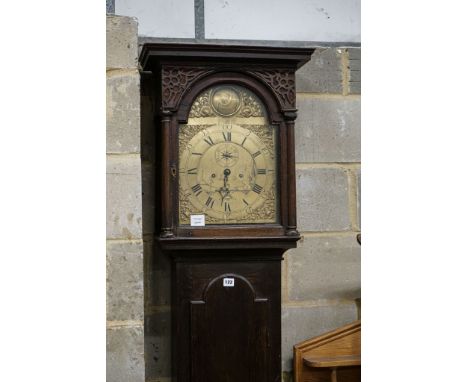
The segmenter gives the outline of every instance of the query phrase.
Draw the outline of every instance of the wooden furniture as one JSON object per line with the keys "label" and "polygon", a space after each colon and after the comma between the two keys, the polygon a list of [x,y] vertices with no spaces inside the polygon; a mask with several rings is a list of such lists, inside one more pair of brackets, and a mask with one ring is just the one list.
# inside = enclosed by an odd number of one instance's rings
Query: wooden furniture
{"label": "wooden furniture", "polygon": [[359,320],[348,325],[339,328],[333,331],[308,340],[294,346],[294,382],[358,382],[361,378],[360,368],[361,362],[360,335],[361,324]]}
{"label": "wooden furniture", "polygon": [[159,111],[156,120],[158,159],[155,171],[159,176],[157,183],[157,226],[160,232],[155,238],[157,252],[167,252],[172,260],[172,357],[173,379],[181,382],[281,382],[281,262],[284,251],[295,246],[300,237],[296,225],[294,121],[296,117],[295,96],[295,71],[309,59],[314,49],[279,48],[181,44],[145,44],[140,55],[141,66],[157,82],[155,110]]}

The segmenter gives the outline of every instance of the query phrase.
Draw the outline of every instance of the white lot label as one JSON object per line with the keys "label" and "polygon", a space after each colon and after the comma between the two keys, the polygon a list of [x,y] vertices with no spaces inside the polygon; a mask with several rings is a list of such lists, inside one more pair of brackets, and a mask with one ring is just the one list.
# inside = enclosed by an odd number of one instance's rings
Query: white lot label
{"label": "white lot label", "polygon": [[191,226],[205,226],[205,215],[192,215],[190,216]]}
{"label": "white lot label", "polygon": [[224,278],[223,281],[223,286],[226,287],[234,287],[234,278]]}

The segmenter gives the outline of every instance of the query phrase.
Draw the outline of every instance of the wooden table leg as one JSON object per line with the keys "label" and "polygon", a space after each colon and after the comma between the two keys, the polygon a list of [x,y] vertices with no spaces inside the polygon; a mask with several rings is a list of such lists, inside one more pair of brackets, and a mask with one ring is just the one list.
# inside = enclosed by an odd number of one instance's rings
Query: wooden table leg
{"label": "wooden table leg", "polygon": [[337,368],[332,368],[331,371],[331,382],[337,382]]}

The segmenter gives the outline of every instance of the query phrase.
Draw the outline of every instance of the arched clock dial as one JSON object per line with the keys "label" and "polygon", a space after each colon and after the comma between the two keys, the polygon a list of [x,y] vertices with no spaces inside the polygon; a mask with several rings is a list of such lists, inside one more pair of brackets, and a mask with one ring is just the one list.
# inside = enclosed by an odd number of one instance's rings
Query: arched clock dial
{"label": "arched clock dial", "polygon": [[234,86],[212,88],[199,96],[194,103],[188,124],[180,127],[179,140],[179,219],[181,224],[190,224],[190,214],[204,214],[207,224],[236,224],[273,223],[277,221],[277,194],[276,168],[277,164],[275,128],[267,124],[262,103],[250,91]]}

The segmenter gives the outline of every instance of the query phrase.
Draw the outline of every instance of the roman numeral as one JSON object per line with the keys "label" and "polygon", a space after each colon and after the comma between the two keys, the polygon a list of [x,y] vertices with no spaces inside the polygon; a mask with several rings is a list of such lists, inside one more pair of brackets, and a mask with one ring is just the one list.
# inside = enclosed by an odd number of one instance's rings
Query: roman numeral
{"label": "roman numeral", "polygon": [[191,187],[192,190],[195,194],[197,197],[201,192],[202,194],[202,189],[200,185],[198,184],[194,185],[196,186]]}
{"label": "roman numeral", "polygon": [[214,142],[210,136],[209,136],[205,139],[204,140],[205,142],[211,146],[214,145]]}
{"label": "roman numeral", "polygon": [[[266,175],[266,169],[257,169],[257,173],[262,175]],[[190,169],[189,172],[190,174]]]}
{"label": "roman numeral", "polygon": [[197,173],[197,168],[193,168],[188,170],[188,174],[192,175],[196,175]]}
{"label": "roman numeral", "polygon": [[192,152],[192,155],[197,155],[201,156],[204,154],[196,152]]}
{"label": "roman numeral", "polygon": [[258,194],[260,194],[262,192],[263,188],[263,187],[257,184],[254,185],[252,190]]}
{"label": "roman numeral", "polygon": [[225,212],[231,212],[231,208],[228,202],[225,202],[224,208],[225,210]]}
{"label": "roman numeral", "polygon": [[245,137],[241,144],[241,146],[243,146],[247,138],[248,137]]}
{"label": "roman numeral", "polygon": [[244,199],[243,200],[243,201],[248,207],[249,203]]}
{"label": "roman numeral", "polygon": [[223,136],[225,141],[231,141],[231,132],[223,132]]}
{"label": "roman numeral", "polygon": [[214,200],[210,197],[208,197],[208,198],[205,204],[206,204],[207,207],[212,208],[213,208],[213,207],[215,200]]}
{"label": "roman numeral", "polygon": [[253,159],[254,158],[261,154],[261,153],[262,152],[258,151],[253,154],[252,155]]}

